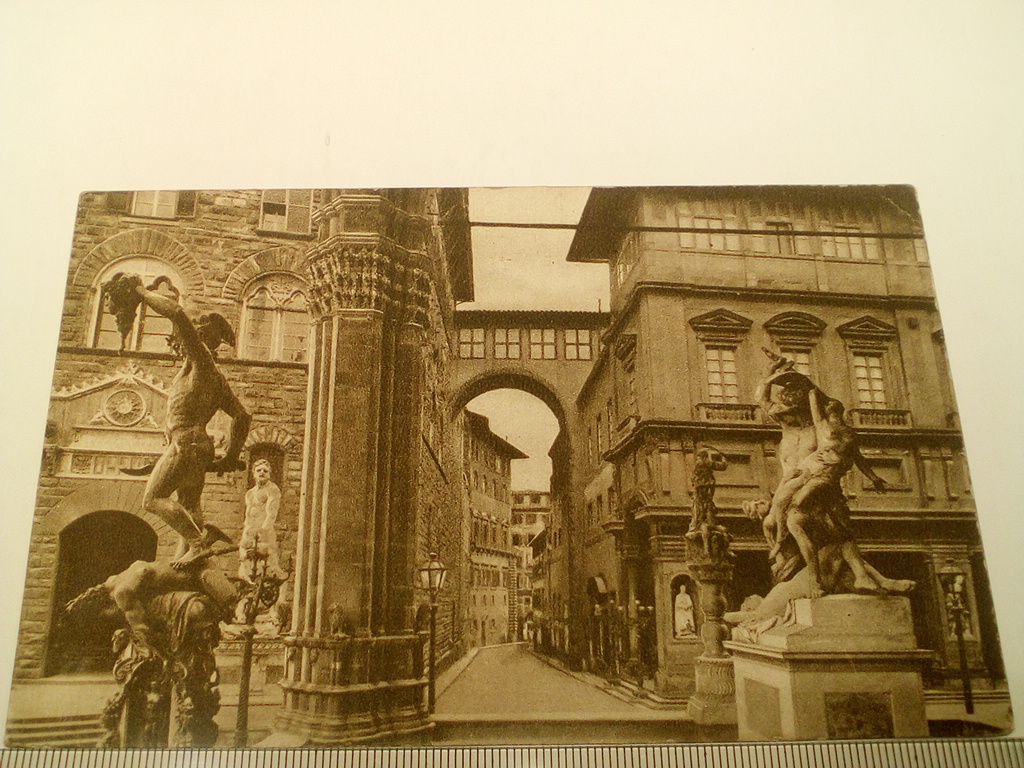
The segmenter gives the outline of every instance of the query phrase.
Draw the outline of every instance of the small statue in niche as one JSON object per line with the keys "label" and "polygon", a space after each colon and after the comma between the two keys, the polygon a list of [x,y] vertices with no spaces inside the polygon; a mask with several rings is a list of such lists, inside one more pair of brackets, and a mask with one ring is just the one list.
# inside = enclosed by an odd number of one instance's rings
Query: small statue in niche
{"label": "small statue in niche", "polygon": [[674,636],[678,639],[696,636],[696,625],[693,600],[688,591],[685,583],[680,583],[674,601],[674,625],[675,629]]}

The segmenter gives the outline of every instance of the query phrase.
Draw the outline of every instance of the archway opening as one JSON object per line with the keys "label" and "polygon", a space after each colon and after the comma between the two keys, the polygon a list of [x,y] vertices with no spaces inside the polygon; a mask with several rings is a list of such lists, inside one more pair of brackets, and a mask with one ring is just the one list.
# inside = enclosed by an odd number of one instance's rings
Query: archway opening
{"label": "archway opening", "polygon": [[470,523],[470,589],[465,621],[467,643],[470,647],[554,637],[551,625],[561,615],[548,594],[542,572],[549,560],[549,553],[563,537],[559,499],[567,490],[568,465],[561,406],[551,393],[535,382],[530,387],[507,387],[504,379],[495,379],[485,391],[474,385],[471,397],[462,392],[459,415],[465,434],[463,453]]}
{"label": "archway opening", "polygon": [[60,533],[49,648],[46,673],[50,675],[110,671],[114,661],[110,641],[115,630],[123,626],[123,620],[116,611],[84,609],[74,615],[66,614],[65,607],[69,601],[139,560],[151,561],[156,557],[157,535],[147,523],[132,514],[115,510],[104,510],[86,514],[68,525]]}

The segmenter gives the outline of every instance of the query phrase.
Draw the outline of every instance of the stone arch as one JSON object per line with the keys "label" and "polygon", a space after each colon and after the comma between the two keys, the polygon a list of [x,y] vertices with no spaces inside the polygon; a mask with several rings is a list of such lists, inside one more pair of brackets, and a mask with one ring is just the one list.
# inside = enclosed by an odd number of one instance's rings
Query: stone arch
{"label": "stone arch", "polygon": [[120,510],[140,518],[150,526],[160,539],[173,533],[172,529],[160,518],[142,508],[144,484],[136,481],[112,480],[93,480],[87,485],[73,492],[59,502],[44,515],[40,524],[40,534],[57,535],[69,525],[85,515],[100,510]]}
{"label": "stone arch", "polygon": [[265,444],[274,444],[279,446],[287,453],[294,453],[301,450],[302,439],[276,424],[262,424],[252,428],[249,432],[245,444],[247,450],[256,445]]}
{"label": "stone arch", "polygon": [[644,508],[650,504],[650,500],[647,494],[642,489],[634,488],[629,494],[622,499],[621,508],[623,518],[631,517],[635,514],[636,510]]}
{"label": "stone arch", "polygon": [[272,273],[286,273],[296,276],[304,283],[308,283],[304,275],[307,257],[307,252],[299,247],[291,246],[278,246],[251,255],[232,270],[225,282],[221,294],[224,299],[234,302],[240,300],[247,285],[257,278]]}
{"label": "stone arch", "polygon": [[525,373],[521,370],[498,368],[478,375],[466,381],[456,393],[451,403],[451,413],[453,418],[474,398],[489,391],[505,388],[523,391],[540,399],[554,414],[563,432],[567,431],[567,412],[554,386],[532,373]]}
{"label": "stone arch", "polygon": [[186,295],[197,296],[205,294],[205,275],[200,265],[184,245],[163,232],[145,228],[124,231],[114,235],[93,248],[80,263],[72,279],[72,284],[82,288],[91,288],[99,273],[106,267],[117,260],[131,256],[151,256],[173,265],[179,269],[186,283]]}
{"label": "stone arch", "polygon": [[156,556],[159,536],[150,525],[140,517],[127,511],[98,509],[80,516],[63,528],[59,534],[56,561],[52,582],[53,604],[46,654],[46,673],[50,674],[85,671],[92,672],[109,670],[114,661],[110,640],[122,623],[121,617],[103,612],[99,615],[85,615],[81,612],[67,612],[64,607],[72,600],[138,561],[152,561]]}

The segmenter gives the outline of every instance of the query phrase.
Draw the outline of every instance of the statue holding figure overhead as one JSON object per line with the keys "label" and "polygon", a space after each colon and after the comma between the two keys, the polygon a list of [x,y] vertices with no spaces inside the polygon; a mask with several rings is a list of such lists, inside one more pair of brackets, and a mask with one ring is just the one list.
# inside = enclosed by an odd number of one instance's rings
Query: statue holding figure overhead
{"label": "statue holding figure overhead", "polygon": [[[103,721],[107,731],[102,747],[213,746],[218,733],[213,718],[219,708],[218,679],[214,651],[220,638],[220,622],[230,619],[240,594],[224,573],[211,565],[212,559],[236,549],[221,529],[203,522],[201,499],[207,472],[225,473],[245,468],[239,457],[251,420],[215,363],[215,350],[222,342],[234,343],[234,333],[225,319],[216,312],[200,316],[194,323],[176,301],[156,292],[164,277],[145,287],[138,276],[119,273],[103,286],[108,311],[114,314],[123,338],[131,331],[140,303],[172,321],[173,330],[167,344],[184,359],[168,397],[166,432],[168,447],[154,465],[137,470],[125,470],[127,474],[150,475],[143,497],[143,507],[163,519],[181,538],[178,555],[171,561],[137,562],[71,601],[65,610],[72,612],[91,607],[120,613],[128,626],[114,633],[114,675],[120,687],[104,709]],[[207,426],[219,410],[233,419],[224,455],[217,458]],[[172,713],[177,727],[171,733]]]}
{"label": "statue holding figure overhead", "polygon": [[758,386],[756,397],[764,412],[783,429],[778,451],[783,475],[770,503],[762,500],[744,504],[748,516],[760,519],[770,552],[775,587],[759,606],[725,616],[732,623],[782,614],[791,599],[835,593],[904,593],[915,587],[913,581],[888,579],[864,560],[850,528],[848,503],[841,485],[842,477],[856,465],[880,492],[886,486],[860,453],[856,432],[846,422],[844,404],[821,391],[808,377],[794,369],[794,362],[764,349],[771,361],[768,373]]}
{"label": "statue holding figure overhead", "polygon": [[[139,304],[144,303],[155,312],[171,320],[174,329],[167,342],[174,352],[183,358],[183,364],[171,386],[168,399],[166,432],[168,447],[157,462],[138,473],[151,473],[144,493],[143,506],[166,522],[182,539],[181,551],[173,563],[173,567],[185,567],[206,555],[217,542],[228,539],[217,527],[204,525],[200,502],[207,472],[223,473],[245,469],[239,458],[251,421],[250,416],[234,394],[215,362],[215,350],[224,342],[234,345],[235,335],[225,318],[217,313],[202,314],[194,324],[177,301],[157,293],[162,277],[146,288],[137,275],[118,273],[103,286],[109,311],[116,315],[122,334],[128,333]],[[205,429],[217,411],[224,411],[233,421],[224,456],[215,457],[213,440]]]}

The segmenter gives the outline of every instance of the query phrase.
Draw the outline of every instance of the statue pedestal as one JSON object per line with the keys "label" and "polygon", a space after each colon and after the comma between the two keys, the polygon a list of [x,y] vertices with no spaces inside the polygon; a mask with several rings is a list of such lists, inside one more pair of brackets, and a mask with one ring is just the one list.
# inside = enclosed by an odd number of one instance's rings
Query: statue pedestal
{"label": "statue pedestal", "polygon": [[687,711],[690,718],[699,725],[729,725],[737,723],[733,662],[731,657],[715,657],[701,656],[696,661],[694,668],[696,680],[696,693],[688,700]]}
{"label": "statue pedestal", "polygon": [[794,600],[789,614],[769,629],[747,638],[756,642],[726,642],[734,661],[739,739],[748,740],[784,739],[789,740],[927,737],[928,733],[920,666],[930,658],[929,651],[917,650],[908,598],[889,596],[835,595],[821,598]]}

